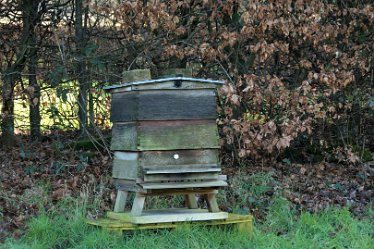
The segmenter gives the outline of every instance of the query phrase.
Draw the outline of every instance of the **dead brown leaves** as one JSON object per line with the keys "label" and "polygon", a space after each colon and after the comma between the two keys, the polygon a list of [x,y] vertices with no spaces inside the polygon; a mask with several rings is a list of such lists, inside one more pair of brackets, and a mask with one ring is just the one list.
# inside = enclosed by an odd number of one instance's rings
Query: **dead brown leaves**
{"label": "dead brown leaves", "polygon": [[[110,183],[110,177],[111,161],[100,153],[93,151],[74,151],[72,148],[56,149],[55,144],[61,141],[51,141],[40,143],[30,142],[27,137],[17,139],[24,145],[20,148],[16,148],[0,151],[0,160],[1,164],[0,177],[0,187],[1,191],[0,200],[0,241],[13,234],[16,236],[24,229],[25,223],[32,216],[38,214],[41,208],[47,211],[54,208],[54,205],[59,201],[73,196],[73,198],[82,196],[91,200],[94,198],[100,198],[102,206],[99,208],[103,211],[111,208],[112,203],[110,195],[113,187]],[[89,159],[83,163],[86,163],[85,167],[82,166],[82,156],[88,153]],[[69,134],[66,134],[65,143],[70,143]]]}

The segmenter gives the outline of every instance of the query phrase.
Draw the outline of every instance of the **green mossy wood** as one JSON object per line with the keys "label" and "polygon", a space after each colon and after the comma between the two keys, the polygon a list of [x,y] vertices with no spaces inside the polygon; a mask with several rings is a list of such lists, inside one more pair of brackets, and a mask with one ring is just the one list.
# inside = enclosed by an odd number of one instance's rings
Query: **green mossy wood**
{"label": "green mossy wood", "polygon": [[174,122],[166,121],[143,121],[127,123],[115,123],[113,126],[112,133],[111,150],[118,151],[137,151],[160,150],[193,149],[219,148],[218,141],[218,132],[215,120],[190,120],[186,121],[178,121]]}

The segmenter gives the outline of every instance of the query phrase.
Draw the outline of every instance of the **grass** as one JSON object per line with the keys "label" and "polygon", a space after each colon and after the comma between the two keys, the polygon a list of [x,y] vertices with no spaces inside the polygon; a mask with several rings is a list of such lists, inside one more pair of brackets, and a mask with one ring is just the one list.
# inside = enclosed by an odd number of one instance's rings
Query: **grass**
{"label": "grass", "polygon": [[373,248],[374,242],[374,220],[359,220],[351,215],[348,209],[331,209],[321,213],[313,214],[305,212],[300,215],[293,214],[287,201],[279,197],[275,197],[270,207],[267,218],[262,224],[256,224],[253,234],[238,234],[226,227],[203,227],[187,226],[172,230],[142,231],[121,235],[111,234],[106,231],[89,226],[85,222],[85,211],[88,207],[80,201],[72,199],[62,203],[55,211],[43,212],[29,222],[26,232],[22,238],[18,240],[10,238],[0,248],[9,249],[21,249],[74,248],[78,249],[89,248],[174,248],[281,248]]}
{"label": "grass", "polygon": [[[47,211],[40,207],[41,213],[29,221],[25,234],[18,240],[10,238],[0,247],[1,249],[24,248],[38,249],[51,248],[178,248],[332,248],[373,248],[374,242],[374,211],[370,208],[367,213],[368,219],[360,220],[352,216],[348,209],[331,209],[315,214],[304,212],[297,214],[291,207],[288,202],[276,193],[273,198],[264,197],[272,184],[278,185],[269,175],[261,174],[250,176],[240,174],[231,181],[235,190],[232,194],[220,192],[219,198],[221,203],[229,203],[235,213],[243,211],[243,207],[265,209],[267,216],[262,222],[255,224],[254,234],[238,234],[226,227],[206,227],[186,226],[174,230],[140,231],[121,236],[99,229],[90,226],[85,223],[86,210],[96,209],[99,205],[98,198],[87,198],[93,194],[85,193],[80,199],[68,198],[64,199]],[[147,203],[154,208],[162,208],[181,205],[184,201],[177,197],[171,198],[153,198]],[[42,197],[48,193],[48,188],[42,185],[40,191],[34,193],[40,195],[37,202],[42,208],[46,202]],[[35,203],[35,198],[30,195],[30,202]]]}

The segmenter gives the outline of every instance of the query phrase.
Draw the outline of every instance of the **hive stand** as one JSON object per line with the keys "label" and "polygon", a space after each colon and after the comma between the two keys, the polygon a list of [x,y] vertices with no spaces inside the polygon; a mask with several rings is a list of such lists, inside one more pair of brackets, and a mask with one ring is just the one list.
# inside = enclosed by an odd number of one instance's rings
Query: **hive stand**
{"label": "hive stand", "polygon": [[[128,190],[118,190],[117,198],[115,203],[114,212],[108,212],[107,215],[110,218],[138,224],[159,223],[170,222],[193,221],[227,219],[229,215],[225,212],[221,212],[217,204],[216,195],[218,192],[218,188],[208,188],[194,189],[180,189],[137,191],[132,206],[131,212],[124,213],[126,203],[128,195]],[[178,209],[154,210],[144,210],[144,206],[146,199],[146,197],[155,195],[159,196],[172,195],[170,196],[183,195],[185,199],[186,208]],[[196,198],[197,194],[202,196],[206,201],[208,209],[199,209]]]}
{"label": "hive stand", "polygon": [[[184,70],[171,71],[167,72],[172,77],[150,80],[149,70],[137,70],[124,73],[124,84],[106,87],[112,94],[111,120],[113,123],[111,149],[114,153],[113,169],[112,174],[116,187],[118,191],[114,211],[107,214],[109,218],[115,219],[136,224],[146,224],[189,221],[214,220],[223,220],[228,218],[228,214],[219,210],[216,197],[219,188],[227,185],[225,176],[220,175],[221,170],[218,157],[218,131],[216,123],[216,86],[224,83],[219,81],[191,78],[188,71]],[[153,195],[184,195],[186,207],[182,209],[152,210],[144,210],[146,198]],[[130,212],[125,213],[124,209],[130,192],[135,192],[135,197]],[[198,194],[206,200],[207,209],[199,209],[196,200]]]}

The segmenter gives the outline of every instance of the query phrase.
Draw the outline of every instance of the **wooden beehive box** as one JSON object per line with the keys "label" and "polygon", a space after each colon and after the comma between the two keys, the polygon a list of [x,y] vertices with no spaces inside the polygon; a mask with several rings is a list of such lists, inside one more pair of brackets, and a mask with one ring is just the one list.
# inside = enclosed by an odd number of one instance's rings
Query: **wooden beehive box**
{"label": "wooden beehive box", "polygon": [[144,80],[126,83],[121,85],[106,87],[112,95],[111,119],[113,123],[111,149],[114,153],[113,169],[112,175],[118,188],[133,191],[160,189],[197,188],[226,186],[225,177],[219,175],[221,171],[218,156],[218,134],[216,122],[216,87],[224,82],[196,78],[176,76],[152,80]]}

